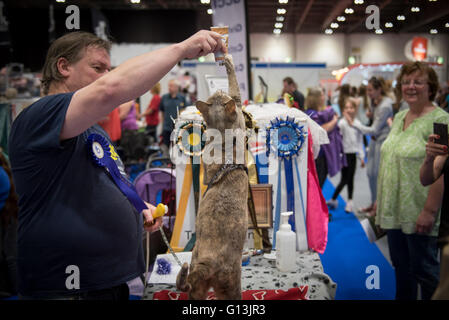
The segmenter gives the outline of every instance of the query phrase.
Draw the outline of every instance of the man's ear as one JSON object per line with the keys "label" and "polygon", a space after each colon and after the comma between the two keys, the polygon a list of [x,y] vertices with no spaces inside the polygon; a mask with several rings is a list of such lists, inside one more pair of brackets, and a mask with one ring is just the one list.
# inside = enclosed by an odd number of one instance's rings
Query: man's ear
{"label": "man's ear", "polygon": [[63,57],[60,57],[58,60],[56,65],[59,72],[63,77],[68,77],[70,74],[70,68],[69,63],[67,59]]}
{"label": "man's ear", "polygon": [[212,105],[205,102],[199,100],[197,101],[196,102],[196,108],[200,111],[204,118],[208,116],[209,107]]}
{"label": "man's ear", "polygon": [[236,111],[236,105],[234,100],[232,99],[229,100],[229,101],[225,103],[225,110],[228,115],[231,115],[235,113]]}

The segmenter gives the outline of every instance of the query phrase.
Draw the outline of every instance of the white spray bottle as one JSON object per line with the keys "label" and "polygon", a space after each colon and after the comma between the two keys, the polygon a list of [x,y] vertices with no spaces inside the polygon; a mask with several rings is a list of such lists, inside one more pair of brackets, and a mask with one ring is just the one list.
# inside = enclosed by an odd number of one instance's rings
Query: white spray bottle
{"label": "white spray bottle", "polygon": [[276,233],[276,265],[279,270],[283,272],[290,272],[296,270],[296,233],[292,231],[290,224],[288,222],[289,216],[294,212],[282,212],[281,215],[281,224],[279,229]]}

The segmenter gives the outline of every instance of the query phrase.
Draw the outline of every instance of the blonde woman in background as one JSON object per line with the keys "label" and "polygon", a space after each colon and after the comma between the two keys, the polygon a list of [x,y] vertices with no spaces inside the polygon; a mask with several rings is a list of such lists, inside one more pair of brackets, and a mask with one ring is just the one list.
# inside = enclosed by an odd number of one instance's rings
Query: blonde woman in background
{"label": "blonde woman in background", "polygon": [[311,88],[308,93],[305,104],[306,108],[306,113],[309,117],[320,125],[328,133],[329,141],[331,143],[322,145],[320,152],[316,160],[315,160],[320,186],[322,188],[328,174],[332,177],[338,173],[346,163],[346,157],[344,156],[342,138],[340,131],[337,125],[338,120],[338,116],[332,108],[333,107],[326,107],[325,102],[326,98],[322,89],[323,88]]}

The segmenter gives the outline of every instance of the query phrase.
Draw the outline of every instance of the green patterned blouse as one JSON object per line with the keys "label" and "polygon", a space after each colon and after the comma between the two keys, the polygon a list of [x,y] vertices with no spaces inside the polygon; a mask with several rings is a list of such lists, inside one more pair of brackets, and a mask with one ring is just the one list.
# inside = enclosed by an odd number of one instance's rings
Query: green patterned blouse
{"label": "green patterned blouse", "polygon": [[[403,130],[404,120],[408,110],[402,111],[396,114],[390,133],[381,148],[381,158],[378,178],[376,223],[383,229],[401,229],[406,234],[415,233],[417,219],[425,204],[429,188],[421,185],[419,175],[421,166],[426,155],[425,148],[428,137],[433,131],[433,122],[449,123],[449,114],[438,107],[432,111],[413,121],[405,131]],[[438,214],[430,236],[437,236],[440,219]]]}

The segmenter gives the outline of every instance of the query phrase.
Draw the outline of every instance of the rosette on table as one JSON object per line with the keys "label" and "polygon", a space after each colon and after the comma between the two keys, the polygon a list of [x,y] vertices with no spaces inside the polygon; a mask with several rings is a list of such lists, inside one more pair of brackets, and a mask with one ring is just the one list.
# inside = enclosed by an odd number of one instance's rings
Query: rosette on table
{"label": "rosette on table", "polygon": [[[279,161],[279,169],[283,162],[287,195],[287,211],[293,212],[289,220],[292,230],[296,232],[295,217],[295,195],[294,172],[296,172],[297,181],[299,186],[299,192],[303,215],[305,220],[304,200],[299,173],[298,163],[295,158],[303,151],[303,147],[307,137],[307,133],[303,126],[298,123],[295,118],[287,116],[285,120],[281,118],[277,118],[269,123],[271,124],[266,128],[266,146],[267,158],[271,153],[275,154]],[[278,170],[278,184],[277,189],[274,228],[274,234],[279,229],[281,205],[281,197],[282,193],[281,182],[281,170]],[[273,240],[273,248],[275,248],[276,240],[274,235]],[[295,165],[295,171],[293,167]]]}

